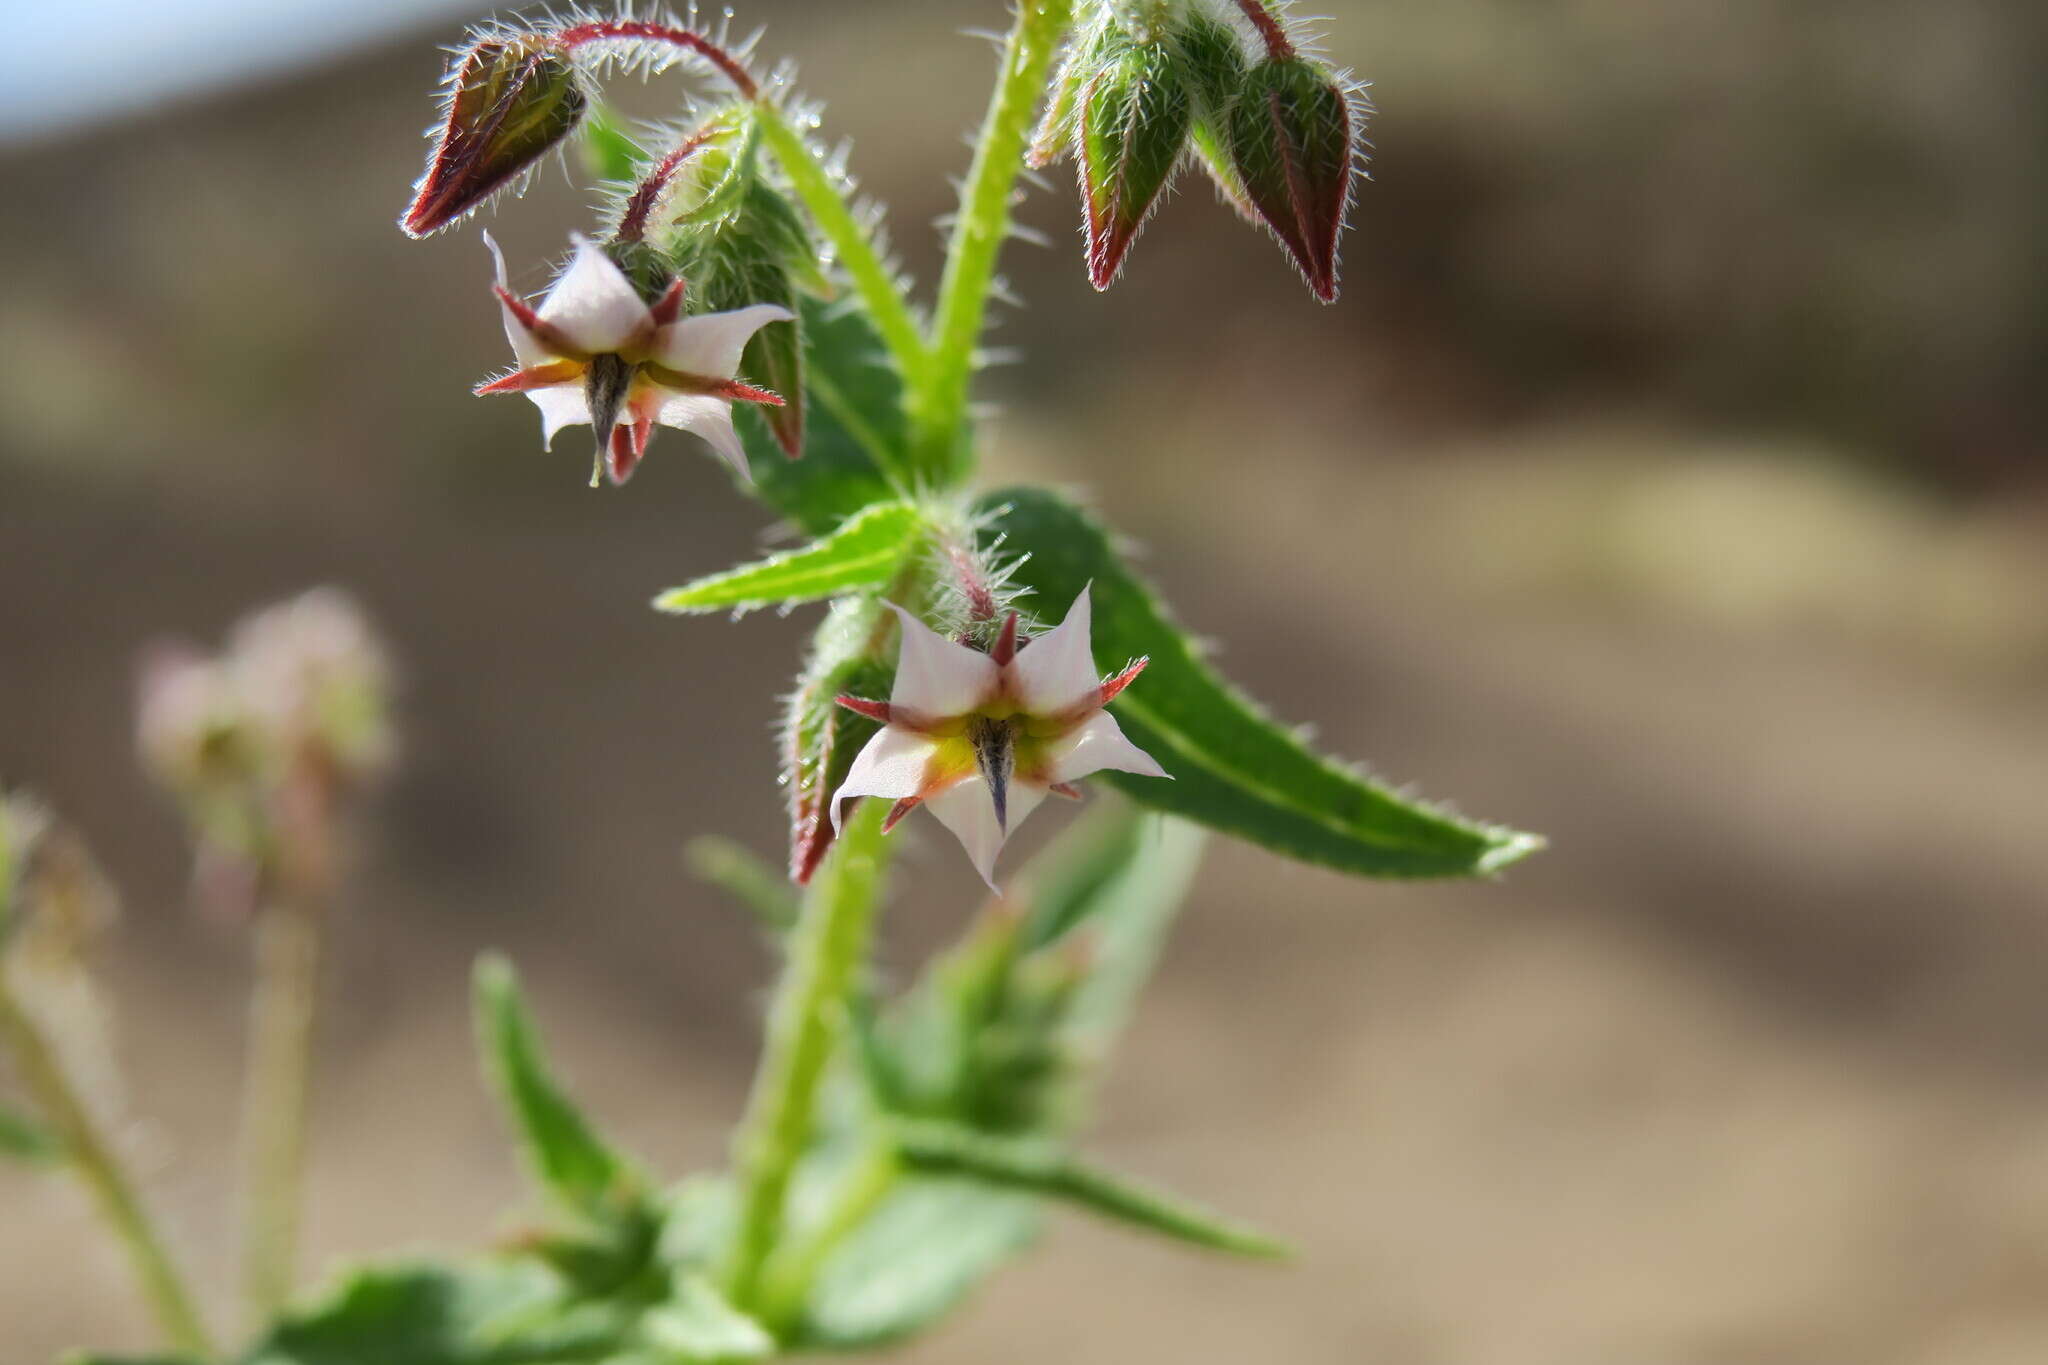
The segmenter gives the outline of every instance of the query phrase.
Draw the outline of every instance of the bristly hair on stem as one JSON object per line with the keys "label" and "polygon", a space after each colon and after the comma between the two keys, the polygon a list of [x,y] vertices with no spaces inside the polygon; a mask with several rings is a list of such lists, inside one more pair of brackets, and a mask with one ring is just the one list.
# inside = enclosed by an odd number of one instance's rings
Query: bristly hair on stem
{"label": "bristly hair on stem", "polygon": [[573,16],[571,22],[554,30],[551,36],[565,51],[574,52],[595,45],[618,45],[622,61],[657,72],[676,54],[688,54],[704,61],[728,80],[739,94],[751,101],[760,97],[760,86],[744,63],[752,41],[733,47],[722,33],[717,39],[696,31],[694,26],[662,16],[646,19],[636,18],[628,8],[613,18]]}
{"label": "bristly hair on stem", "polygon": [[1289,60],[1297,55],[1295,45],[1266,0],[1235,0],[1237,7],[1245,16],[1273,60]]}

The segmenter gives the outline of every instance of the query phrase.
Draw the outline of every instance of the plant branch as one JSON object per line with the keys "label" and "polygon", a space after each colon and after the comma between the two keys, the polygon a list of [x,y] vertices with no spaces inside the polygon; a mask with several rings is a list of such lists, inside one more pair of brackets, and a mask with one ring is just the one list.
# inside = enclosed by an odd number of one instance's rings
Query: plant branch
{"label": "plant branch", "polygon": [[748,100],[755,100],[760,92],[756,81],[736,58],[704,36],[683,28],[651,22],[617,19],[579,24],[557,31],[552,38],[564,48],[570,50],[589,43],[616,40],[660,42],[686,50],[707,60]]}
{"label": "plant branch", "polygon": [[825,874],[814,881],[787,945],[787,961],[770,1010],[767,1037],[748,1110],[735,1141],[735,1163],[741,1186],[739,1223],[728,1280],[730,1298],[743,1309],[757,1307],[764,1268],[782,1236],[790,1180],[810,1141],[817,1096],[830,1059],[846,1025],[846,1000],[866,957],[887,849],[881,832],[887,803],[871,800],[861,802],[840,838]]}
{"label": "plant branch", "polygon": [[762,1277],[762,1316],[768,1327],[780,1335],[801,1313],[808,1293],[826,1259],[850,1234],[864,1224],[895,1186],[901,1170],[893,1143],[875,1137],[842,1178],[831,1201],[806,1237],[774,1253]]}
{"label": "plant branch", "polygon": [[1016,19],[1004,47],[998,80],[977,142],[949,246],[929,343],[931,360],[913,410],[918,464],[936,483],[956,483],[966,472],[967,444],[964,437],[969,388],[999,254],[1010,227],[1011,205],[1037,105],[1046,85],[1052,60],[1068,28],[1073,0],[1018,0]]}
{"label": "plant branch", "polygon": [[252,1321],[260,1324],[287,1300],[294,1284],[307,1136],[307,1113],[324,915],[318,896],[292,896],[263,912],[256,927],[257,972],[251,1008],[242,1142],[245,1165],[243,1251],[244,1288]]}
{"label": "plant branch", "polygon": [[155,1317],[170,1343],[180,1350],[207,1360],[215,1355],[211,1339],[183,1277],[124,1166],[68,1078],[59,1055],[13,995],[0,974],[0,1031],[15,1055],[23,1080],[62,1144],[65,1156],[92,1194],[104,1218],[128,1254]]}
{"label": "plant branch", "polygon": [[839,188],[800,132],[790,124],[784,110],[765,100],[756,105],[757,125],[764,141],[790,179],[791,185],[832,247],[907,383],[926,370],[926,350],[918,324],[893,274],[874,246],[869,230],[858,220]]}

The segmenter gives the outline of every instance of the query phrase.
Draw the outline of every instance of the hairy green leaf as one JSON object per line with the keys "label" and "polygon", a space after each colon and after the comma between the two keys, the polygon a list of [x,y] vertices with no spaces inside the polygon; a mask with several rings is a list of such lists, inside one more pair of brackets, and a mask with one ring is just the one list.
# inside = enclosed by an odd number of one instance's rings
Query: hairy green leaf
{"label": "hairy green leaf", "polygon": [[915,1177],[903,1180],[877,1211],[824,1262],[808,1298],[792,1349],[863,1349],[902,1340],[942,1317],[992,1270],[1027,1245],[1038,1227],[1038,1213],[1030,1197],[960,1179]]}
{"label": "hairy green leaf", "polygon": [[242,1358],[241,1365],[559,1365],[607,1359],[627,1344],[631,1317],[605,1305],[570,1305],[557,1278],[538,1263],[495,1259],[458,1267],[424,1264],[364,1268],[348,1276],[317,1302],[287,1314]]}
{"label": "hairy green leaf", "polygon": [[802,458],[789,459],[754,404],[739,405],[737,428],[748,452],[753,492],[810,534],[824,534],[867,506],[897,496],[886,470],[903,468],[908,442],[902,408],[902,386],[865,314],[845,304],[828,304],[806,297],[798,302],[807,349],[803,376],[809,404]]}
{"label": "hairy green leaf", "polygon": [[1262,1259],[1282,1258],[1289,1253],[1281,1243],[1197,1205],[1080,1162],[1043,1140],[994,1137],[962,1126],[928,1122],[899,1124],[896,1134],[898,1154],[907,1166],[933,1175],[957,1174],[988,1184],[1066,1202],[1112,1220],[1213,1250]]}
{"label": "hairy green leaf", "polygon": [[629,1211],[639,1179],[627,1162],[596,1136],[585,1117],[549,1076],[512,967],[501,958],[487,957],[479,963],[474,980],[478,1036],[507,1106],[515,1120],[526,1155],[536,1178],[567,1210],[595,1223],[606,1223]]}
{"label": "hairy green leaf", "polygon": [[1318,756],[1210,669],[1147,587],[1126,568],[1098,523],[1055,494],[1038,489],[1012,489],[985,497],[989,534],[1007,536],[1006,548],[1030,555],[1017,569],[1013,581],[1035,590],[1046,610],[1060,611],[1093,581],[1094,641],[1101,659],[1151,658],[1145,676],[1113,705],[1125,733],[1173,775],[1173,781],[1106,773],[1099,775],[1140,803],[1194,820],[1296,858],[1364,876],[1422,877],[1490,874],[1542,847],[1539,837],[1472,822],[1403,798],[1358,772]]}
{"label": "hairy green leaf", "polygon": [[0,1105],[0,1156],[38,1164],[53,1163],[61,1158],[64,1149],[58,1139],[36,1120]]}
{"label": "hairy green leaf", "polygon": [[667,591],[655,599],[656,609],[679,614],[747,610],[773,605],[815,601],[888,582],[922,542],[923,517],[914,505],[893,501],[873,505],[853,515],[830,534],[806,546]]}

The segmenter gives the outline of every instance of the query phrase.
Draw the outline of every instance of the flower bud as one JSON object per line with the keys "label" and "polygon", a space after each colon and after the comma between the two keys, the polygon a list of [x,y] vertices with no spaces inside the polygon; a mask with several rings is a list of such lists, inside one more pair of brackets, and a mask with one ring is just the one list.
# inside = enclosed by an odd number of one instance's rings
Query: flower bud
{"label": "flower bud", "polygon": [[43,960],[68,962],[83,957],[117,914],[114,891],[81,838],[56,820],[40,804],[22,795],[0,795],[0,946],[19,940],[21,953]]}
{"label": "flower bud", "polygon": [[830,798],[844,782],[856,756],[881,728],[878,722],[838,706],[834,698],[843,694],[874,695],[888,691],[893,670],[872,655],[883,611],[874,601],[850,598],[833,607],[818,630],[810,663],[788,703],[783,735],[785,787],[791,824],[789,876],[800,885],[808,882],[832,844],[836,832],[829,808]]}
{"label": "flower bud", "polygon": [[1258,217],[1230,160],[1227,142],[1229,112],[1244,82],[1246,61],[1242,40],[1235,29],[1197,6],[1181,16],[1172,33],[1172,41],[1177,45],[1195,107],[1189,143],[1223,198],[1243,216],[1256,224]]}
{"label": "flower bud", "polygon": [[450,75],[446,119],[401,226],[412,237],[424,236],[452,224],[506,186],[576,128],[589,103],[569,55],[532,36],[481,39],[463,53]]}
{"label": "flower bud", "polygon": [[[817,275],[817,255],[801,215],[783,194],[756,174],[748,174],[737,189],[719,191],[730,200],[730,209],[713,217],[701,213],[678,233],[669,249],[671,259],[702,311],[723,311],[770,303],[797,313],[798,282]],[[786,455],[795,460],[803,453],[806,408],[801,325],[795,320],[768,323],[750,338],[741,357],[739,376],[784,398],[782,406],[757,409]]]}
{"label": "flower bud", "polygon": [[1337,297],[1337,245],[1350,195],[1357,130],[1346,89],[1322,66],[1297,55],[1264,59],[1247,72],[1228,119],[1227,134],[1231,164],[1252,208],[1286,249],[1319,299],[1328,303]]}
{"label": "flower bud", "polygon": [[1174,46],[1163,43],[1132,44],[1111,58],[1090,80],[1080,96],[1079,127],[1082,192],[1087,219],[1089,272],[1095,289],[1107,289],[1117,276],[1125,256],[1170,177],[1184,147],[1192,120],[1192,106]]}

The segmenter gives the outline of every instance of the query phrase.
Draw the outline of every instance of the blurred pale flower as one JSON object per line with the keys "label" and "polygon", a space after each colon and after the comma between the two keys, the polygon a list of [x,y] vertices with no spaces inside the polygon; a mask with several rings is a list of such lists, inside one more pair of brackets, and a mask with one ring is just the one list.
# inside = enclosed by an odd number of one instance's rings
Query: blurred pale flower
{"label": "blurred pale flower", "polygon": [[890,604],[901,624],[901,646],[892,693],[888,703],[841,696],[838,703],[885,726],[862,750],[832,800],[835,826],[845,800],[863,795],[896,799],[889,826],[923,803],[959,838],[978,871],[992,887],[994,864],[1011,828],[1027,817],[1049,792],[1074,797],[1073,781],[1107,768],[1154,777],[1169,777],[1153,759],[1129,741],[1104,707],[1145,668],[1141,659],[1105,681],[1096,673],[1090,641],[1090,598],[1084,588],[1060,626],[1019,647],[1015,612],[1008,617],[994,647],[986,653],[944,638],[904,609]]}
{"label": "blurred pale flower", "polygon": [[486,237],[496,262],[496,293],[519,368],[476,389],[479,394],[523,392],[541,409],[546,443],[565,425],[588,423],[596,430],[598,466],[617,484],[626,480],[644,454],[655,423],[688,430],[702,437],[745,478],[749,473],[745,453],[733,426],[731,411],[734,400],[782,406],[783,398],[735,379],[743,348],[760,327],[795,316],[780,306],[764,304],[692,317],[681,316],[685,285],[679,279],[650,307],[603,249],[577,235],[573,260],[536,309],[509,292],[502,252]]}

